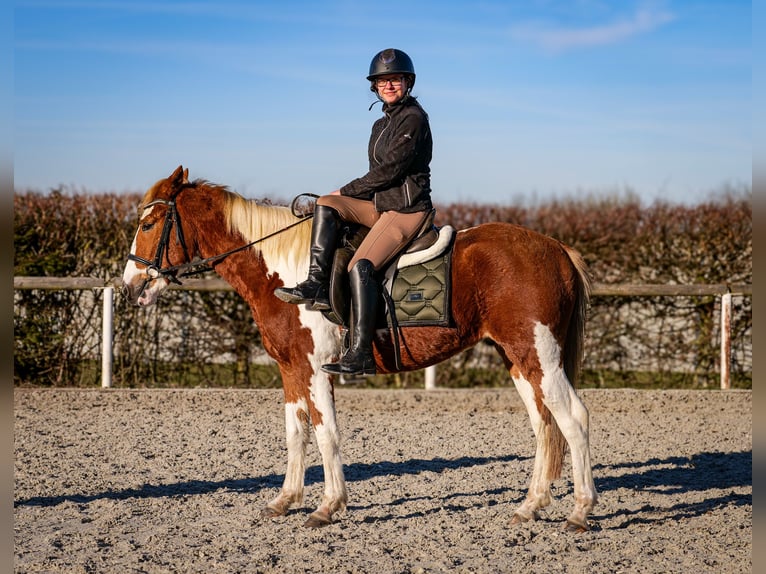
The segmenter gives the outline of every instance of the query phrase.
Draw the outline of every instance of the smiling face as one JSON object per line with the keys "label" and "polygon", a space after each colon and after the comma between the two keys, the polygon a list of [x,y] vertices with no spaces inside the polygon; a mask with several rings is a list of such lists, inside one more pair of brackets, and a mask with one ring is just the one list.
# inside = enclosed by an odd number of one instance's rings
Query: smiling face
{"label": "smiling face", "polygon": [[408,82],[407,77],[401,74],[389,74],[378,76],[375,80],[376,89],[379,96],[382,101],[387,104],[393,104],[401,100],[407,92],[408,88]]}

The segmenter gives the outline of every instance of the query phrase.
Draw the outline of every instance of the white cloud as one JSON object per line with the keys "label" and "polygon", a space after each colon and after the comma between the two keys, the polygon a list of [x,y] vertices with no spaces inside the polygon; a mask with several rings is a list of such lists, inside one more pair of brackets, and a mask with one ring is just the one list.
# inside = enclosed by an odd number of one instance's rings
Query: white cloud
{"label": "white cloud", "polygon": [[512,27],[511,34],[515,39],[534,43],[548,50],[558,52],[583,47],[615,44],[638,35],[650,32],[675,19],[672,13],[662,10],[653,10],[649,8],[640,8],[630,18],[617,20],[605,24],[593,26],[574,27],[556,26],[539,23],[530,23]]}

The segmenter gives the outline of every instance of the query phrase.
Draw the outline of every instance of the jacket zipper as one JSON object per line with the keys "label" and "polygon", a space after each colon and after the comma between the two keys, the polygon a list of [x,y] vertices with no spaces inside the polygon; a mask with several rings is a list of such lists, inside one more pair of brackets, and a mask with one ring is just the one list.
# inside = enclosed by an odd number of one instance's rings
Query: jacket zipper
{"label": "jacket zipper", "polygon": [[[382,163],[377,159],[377,146],[384,132],[388,129],[390,122],[390,118],[386,117],[387,121],[386,124],[378,136],[373,147],[373,157],[378,164]],[[412,205],[412,201],[408,182],[405,178],[404,187],[405,198],[406,202],[404,206],[409,207]],[[374,197],[374,203],[377,210],[377,193]]]}
{"label": "jacket zipper", "polygon": [[390,120],[387,116],[387,120],[386,124],[378,136],[373,147],[373,157],[378,164],[382,163],[378,160],[377,155],[377,146],[383,134],[387,129],[389,126]]}
{"label": "jacket zipper", "polygon": [[[389,126],[390,119],[386,114],[386,122],[385,126],[384,126],[376,139],[375,143],[373,147],[373,157],[378,164],[381,164],[377,157],[377,146],[383,134]],[[375,209],[377,210],[377,192],[373,197]]]}

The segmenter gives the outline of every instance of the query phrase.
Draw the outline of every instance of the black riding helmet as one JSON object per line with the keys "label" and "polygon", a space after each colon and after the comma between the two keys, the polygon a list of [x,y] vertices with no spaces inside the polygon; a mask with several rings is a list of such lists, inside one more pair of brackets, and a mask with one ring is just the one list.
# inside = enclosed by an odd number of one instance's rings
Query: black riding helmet
{"label": "black riding helmet", "polygon": [[390,48],[381,51],[375,55],[371,62],[367,78],[371,83],[370,90],[377,94],[377,89],[375,83],[375,79],[379,76],[400,73],[408,77],[408,91],[414,86],[416,77],[414,68],[411,58],[404,52],[397,49]]}

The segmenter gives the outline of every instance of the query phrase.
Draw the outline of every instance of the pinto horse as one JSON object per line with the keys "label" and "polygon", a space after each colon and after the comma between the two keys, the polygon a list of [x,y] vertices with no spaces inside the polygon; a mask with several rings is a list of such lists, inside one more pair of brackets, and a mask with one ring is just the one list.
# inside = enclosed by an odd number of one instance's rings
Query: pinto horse
{"label": "pinto horse", "polygon": [[[141,203],[138,228],[123,275],[123,293],[134,305],[149,306],[156,302],[161,292],[194,264],[206,262],[247,301],[261,333],[264,348],[278,364],[282,377],[285,405],[287,464],[283,485],[278,495],[261,510],[262,517],[278,517],[303,500],[306,450],[312,426],[323,461],[325,485],[320,505],[309,517],[304,526],[317,527],[333,523],[334,515],[346,508],[347,499],[334,397],[334,378],[322,371],[320,365],[338,360],[342,341],[339,327],[317,312],[283,302],[272,294],[277,287],[296,284],[308,274],[311,218],[299,218],[289,207],[257,204],[221,186],[202,180],[188,181],[188,171],[181,166],[148,190]],[[378,373],[395,372],[394,341],[401,345],[401,369],[414,370],[433,365],[486,339],[494,343],[527,410],[537,440],[532,479],[525,499],[512,515],[513,524],[538,519],[538,511],[551,502],[551,482],[560,476],[567,446],[571,451],[575,506],[563,527],[574,532],[589,529],[588,516],[597,500],[590,460],[588,411],[572,387],[580,367],[590,283],[582,257],[571,248],[554,239],[516,225],[501,223],[487,223],[457,232],[454,243],[451,298],[452,322],[449,326],[405,326],[397,340],[385,329],[376,332],[374,350]]]}

